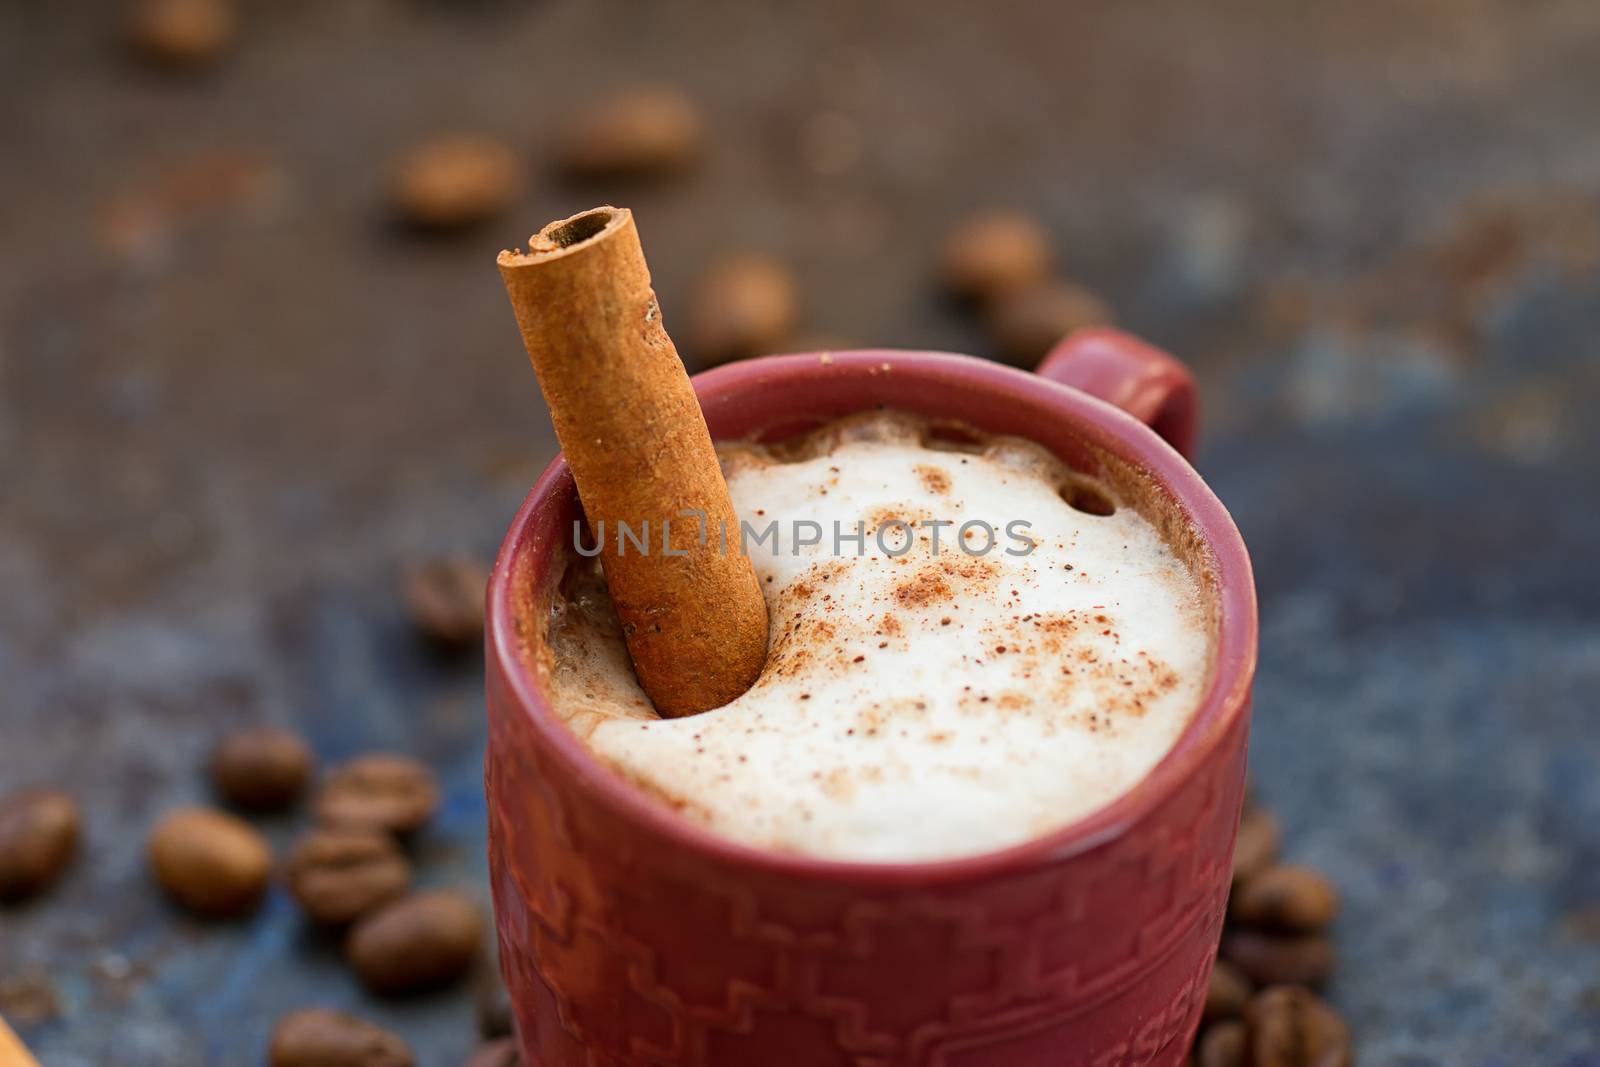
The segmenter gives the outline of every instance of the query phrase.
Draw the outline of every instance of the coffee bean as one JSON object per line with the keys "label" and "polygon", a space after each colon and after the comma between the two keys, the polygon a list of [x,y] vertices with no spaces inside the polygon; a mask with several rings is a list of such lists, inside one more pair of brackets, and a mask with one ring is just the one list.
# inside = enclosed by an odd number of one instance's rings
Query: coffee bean
{"label": "coffee bean", "polygon": [[497,967],[491,966],[484,969],[476,991],[476,1015],[480,1035],[486,1039],[493,1039],[512,1035],[513,1015],[508,992]]}
{"label": "coffee bean", "polygon": [[1203,1020],[1208,1023],[1220,1020],[1241,1018],[1252,993],[1252,988],[1248,979],[1233,966],[1225,961],[1217,960],[1212,972],[1203,1013]]}
{"label": "coffee bean", "polygon": [[842,335],[823,332],[800,333],[786,340],[779,350],[775,349],[771,354],[787,354],[794,353],[803,354],[843,352],[863,347],[860,343]]}
{"label": "coffee bean", "polygon": [[989,303],[1002,296],[1043,282],[1048,276],[1052,252],[1049,236],[1038,222],[1026,216],[1011,212],[991,212],[972,217],[961,223],[946,237],[940,256],[940,272],[943,285],[953,296],[981,303]]}
{"label": "coffee bean", "polygon": [[135,0],[130,9],[127,27],[129,41],[147,60],[169,67],[195,68],[213,64],[231,44],[237,31],[233,0]]}
{"label": "coffee bean", "polygon": [[510,147],[496,139],[474,134],[443,135],[415,146],[396,163],[392,179],[391,194],[398,216],[415,227],[432,230],[462,229],[488,220],[510,209],[523,183],[522,164]]}
{"label": "coffee bean", "polygon": [[439,804],[439,792],[432,773],[426,766],[411,758],[397,754],[373,753],[355,758],[332,771],[313,802],[316,814],[326,824],[380,829],[395,833],[407,833],[424,826]]}
{"label": "coffee bean", "polygon": [[1277,934],[1246,930],[1234,930],[1224,935],[1221,948],[1221,956],[1253,982],[1262,986],[1280,984],[1319,986],[1330,976],[1335,964],[1335,956],[1331,940],[1320,934]]}
{"label": "coffee bean", "polygon": [[519,1067],[521,1060],[519,1049],[514,1039],[506,1038],[480,1046],[464,1063],[462,1067]]}
{"label": "coffee bean", "polygon": [[489,571],[479,560],[465,557],[449,557],[422,562],[408,568],[403,577],[404,596],[415,624],[423,634],[441,646],[458,649],[481,644],[484,624],[484,605]]}
{"label": "coffee bean", "polygon": [[286,730],[270,728],[253,728],[239,731],[225,737],[214,749],[210,761],[210,775],[218,795],[229,804],[248,811],[261,812],[281,811],[293,804],[303,792],[310,777],[314,761],[310,748],[298,735]]}
{"label": "coffee bean", "polygon": [[1282,834],[1278,820],[1266,810],[1256,807],[1245,812],[1241,821],[1235,846],[1233,866],[1233,883],[1235,887],[1267,869],[1275,862],[1281,848]]}
{"label": "coffee bean", "polygon": [[1235,1020],[1214,1023],[1204,1031],[1196,1047],[1195,1067],[1245,1067],[1248,1037],[1245,1023]]}
{"label": "coffee bean", "polygon": [[348,924],[402,894],[411,881],[411,867],[390,834],[378,829],[333,826],[313,830],[298,841],[289,854],[285,873],[290,891],[310,917],[321,924],[334,925]]}
{"label": "coffee bean", "polygon": [[1230,917],[1242,924],[1296,932],[1314,932],[1329,926],[1338,912],[1338,893],[1328,880],[1318,872],[1304,867],[1284,865],[1270,868],[1249,878],[1234,890],[1230,902]]}
{"label": "coffee bean", "polygon": [[1353,1053],[1347,1025],[1331,1006],[1305,989],[1283,986],[1264,990],[1252,1000],[1248,1012],[1250,1067],[1352,1067]]}
{"label": "coffee bean", "polygon": [[0,900],[17,901],[36,895],[53,883],[65,869],[76,851],[81,821],[77,804],[70,795],[56,789],[36,788],[14,792],[0,799]]}
{"label": "coffee bean", "polygon": [[196,913],[212,917],[239,916],[256,908],[267,886],[272,864],[271,850],[259,831],[231,814],[204,808],[182,808],[165,815],[151,833],[147,847],[156,879],[176,903]]}
{"label": "coffee bean", "polygon": [[986,316],[986,325],[992,342],[1007,361],[1030,367],[1041,359],[1064,337],[1083,328],[1108,324],[1113,320],[1107,305],[1087,289],[1066,281],[1048,280],[1000,295],[992,304]]}
{"label": "coffee bean", "polygon": [[689,353],[706,365],[770,353],[783,346],[793,328],[798,314],[798,295],[792,275],[783,264],[758,254],[727,257],[713,264],[699,279],[690,298],[683,336]]}
{"label": "coffee bean", "polygon": [[590,179],[643,178],[664,176],[685,170],[700,156],[705,140],[705,122],[698,107],[681,91],[664,87],[635,87],[602,98],[580,112],[566,131],[557,157],[564,172],[573,178]]}
{"label": "coffee bean", "polygon": [[412,894],[389,903],[360,921],[352,930],[346,944],[346,955],[368,989],[381,994],[397,994],[431,989],[448,983],[468,972],[477,956],[484,936],[484,920],[477,905],[462,894],[447,890]]}
{"label": "coffee bean", "polygon": [[358,1017],[324,1009],[312,1008],[294,1012],[280,1020],[273,1032],[270,1044],[270,1067],[414,1067],[415,1060],[409,1047],[400,1037]]}
{"label": "coffee bean", "polygon": [[20,1028],[33,1027],[57,1018],[63,1013],[60,993],[50,979],[30,967],[29,972],[0,977],[0,1021],[8,1021]]}

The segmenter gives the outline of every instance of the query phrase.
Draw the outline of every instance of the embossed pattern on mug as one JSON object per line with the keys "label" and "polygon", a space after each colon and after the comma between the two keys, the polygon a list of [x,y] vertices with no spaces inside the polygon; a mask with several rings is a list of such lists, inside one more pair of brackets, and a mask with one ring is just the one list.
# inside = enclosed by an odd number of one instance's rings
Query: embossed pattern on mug
{"label": "embossed pattern on mug", "polygon": [[[496,714],[489,761],[491,848],[503,964],[527,1032],[553,1063],[712,1065],[766,1062],[776,1048],[807,1061],[879,1067],[986,1067],[997,1062],[1049,1063],[1057,1067],[1166,1067],[1177,1064],[1199,1017],[1225,909],[1231,867],[1226,861],[1243,793],[1245,728],[1236,725],[1226,746],[1232,755],[1167,798],[1134,835],[991,882],[898,890],[874,901],[847,884],[828,888],[659,852],[647,831],[581,792],[562,795],[549,784],[562,778],[529,744],[525,718]],[[719,961],[713,982],[694,963],[704,955]],[[1145,1011],[1154,990],[1161,990],[1162,1011]],[[491,692],[491,707],[505,708],[504,694]],[[1121,933],[1108,938],[1108,913]]]}

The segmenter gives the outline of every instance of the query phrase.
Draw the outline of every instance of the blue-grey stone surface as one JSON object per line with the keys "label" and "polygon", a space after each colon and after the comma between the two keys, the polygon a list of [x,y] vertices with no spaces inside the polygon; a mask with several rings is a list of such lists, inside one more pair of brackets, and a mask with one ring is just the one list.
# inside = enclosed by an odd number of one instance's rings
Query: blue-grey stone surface
{"label": "blue-grey stone surface", "polygon": [[[0,11],[0,787],[58,782],[84,803],[88,843],[65,882],[34,905],[0,911],[0,1008],[49,1067],[260,1065],[273,1020],[306,1003],[347,1007],[400,1030],[428,1066],[457,1063],[474,1044],[469,992],[372,1002],[279,890],[251,921],[203,926],[169,909],[146,876],[142,839],[162,810],[206,796],[199,765],[218,734],[248,722],[294,723],[329,763],[374,746],[419,754],[447,783],[443,813],[416,845],[423,882],[484,892],[480,665],[432,656],[406,625],[394,577],[407,559],[442,551],[490,552],[553,445],[491,258],[547,220],[607,199],[636,208],[670,330],[694,272],[718,251],[766,248],[796,265],[809,334],[849,342],[985,352],[979,327],[933,295],[929,269],[942,230],[974,206],[1033,210],[1060,239],[1062,270],[1106,296],[1122,322],[1190,360],[1207,403],[1202,469],[1234,512],[1258,567],[1263,628],[1252,765],[1258,792],[1286,823],[1292,857],[1329,870],[1345,894],[1333,997],[1351,1018],[1364,1064],[1403,1067],[1592,1067],[1600,1062],[1600,335],[1600,8],[1588,1],[1288,4],[1273,0],[1041,3],[502,2],[243,3],[239,46],[217,70],[188,77],[145,71],[118,46],[119,3],[10,3]],[[553,180],[543,154],[564,115],[596,90],[635,80],[675,80],[707,105],[716,146],[695,175],[661,187],[578,189]],[[457,127],[502,134],[525,153],[533,173],[513,213],[491,229],[437,242],[397,232],[382,209],[386,162],[420,135]],[[292,817],[263,823],[279,846],[301,825]]]}

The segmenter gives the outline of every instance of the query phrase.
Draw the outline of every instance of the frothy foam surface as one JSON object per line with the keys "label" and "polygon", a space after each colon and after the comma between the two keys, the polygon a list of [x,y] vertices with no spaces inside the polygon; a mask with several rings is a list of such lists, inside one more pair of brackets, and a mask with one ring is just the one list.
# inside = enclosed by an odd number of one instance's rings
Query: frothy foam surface
{"label": "frothy foam surface", "polygon": [[[1113,500],[1082,489],[1082,479],[1037,445],[1014,438],[943,432],[908,414],[877,412],[845,419],[787,447],[719,446],[736,510],[756,531],[777,522],[776,555],[769,540],[749,550],[767,596],[771,625],[769,661],[753,689],[723,707],[686,719],[660,720],[633,676],[616,621],[595,568],[578,559],[550,607],[548,682],[556,709],[598,756],[635,784],[717,833],[759,847],[858,861],[930,860],[987,852],[1035,837],[1097,810],[1135,786],[1172,746],[1196,709],[1207,678],[1213,636],[1200,581],[1133,506],[1091,515]],[[881,552],[874,531],[897,553],[908,539],[895,521],[948,520],[935,555],[927,528],[898,559]],[[971,518],[996,528],[994,549],[970,555],[956,547],[954,530]],[[821,543],[797,548],[796,524],[810,520],[823,528]],[[865,523],[865,556],[847,539],[835,555],[834,520],[847,535]],[[1023,542],[1005,531],[1014,520],[1024,520],[1035,549],[1022,556]],[[967,545],[977,553],[987,538],[973,526]]]}

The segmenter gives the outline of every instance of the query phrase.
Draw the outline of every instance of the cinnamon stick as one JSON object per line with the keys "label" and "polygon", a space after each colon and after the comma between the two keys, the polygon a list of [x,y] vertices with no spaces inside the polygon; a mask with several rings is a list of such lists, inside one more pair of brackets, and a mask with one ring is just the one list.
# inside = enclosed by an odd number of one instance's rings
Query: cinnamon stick
{"label": "cinnamon stick", "polygon": [[[765,663],[768,621],[765,602],[751,562],[740,550],[739,525],[698,400],[663,322],[630,211],[603,206],[551,224],[530,239],[528,252],[500,252],[498,265],[587,517],[592,545],[598,539],[605,578],[623,628],[637,677],[660,713],[671,718],[722,706],[749,688]],[[636,537],[647,536],[647,551],[623,535],[623,526]]]}
{"label": "cinnamon stick", "polygon": [[0,1067],[39,1067],[38,1062],[7,1024],[3,1017],[0,1017]]}

